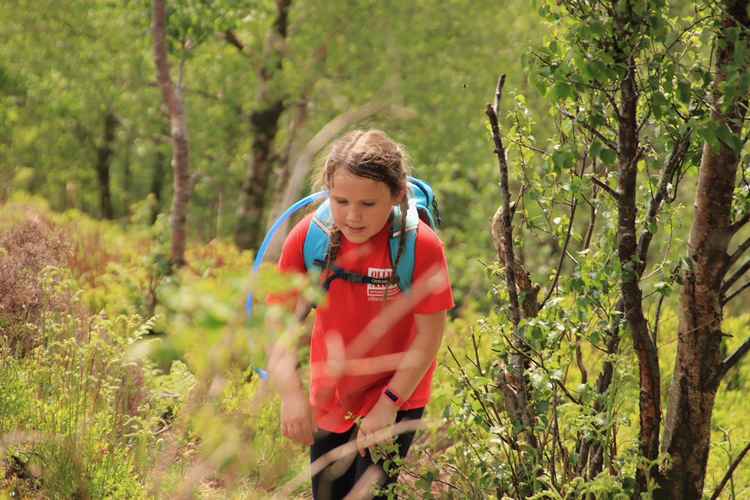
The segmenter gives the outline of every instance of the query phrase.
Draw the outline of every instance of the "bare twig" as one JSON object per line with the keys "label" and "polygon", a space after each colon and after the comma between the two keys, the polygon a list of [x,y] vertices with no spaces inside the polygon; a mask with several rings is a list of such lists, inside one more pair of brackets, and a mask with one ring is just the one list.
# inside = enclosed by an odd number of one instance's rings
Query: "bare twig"
{"label": "bare twig", "polygon": [[485,398],[475,386],[474,386],[454,352],[450,346],[447,346],[448,350],[451,356],[458,367],[464,380],[472,391],[477,401],[481,406],[490,425],[494,423],[499,424],[500,420],[498,415],[497,417],[497,421],[493,423],[493,418],[484,402]]}
{"label": "bare twig", "polygon": [[581,384],[588,384],[588,372],[584,363],[582,350],[580,343],[580,339],[576,339],[575,349],[576,359],[576,363],[579,369],[581,376]]}
{"label": "bare twig", "polygon": [[650,202],[644,230],[639,238],[638,247],[638,275],[642,274],[646,264],[650,244],[654,235],[650,227],[655,225],[657,216],[662,204],[667,197],[670,185],[676,190],[675,180],[685,163],[692,135],[692,129],[688,128],[685,132],[674,145],[669,159],[667,163],[663,168],[658,190],[652,198]]}
{"label": "bare twig", "polygon": [[747,282],[741,287],[733,293],[728,297],[722,300],[722,306],[724,306],[748,288],[750,287],[750,282]]}
{"label": "bare twig", "polygon": [[750,247],[750,238],[748,238],[740,244],[735,250],[733,254],[728,258],[726,270],[732,267],[739,259]]}
{"label": "bare twig", "polygon": [[561,113],[566,117],[581,125],[587,130],[593,134],[609,148],[616,153],[618,152],[617,145],[613,141],[609,139],[605,136],[598,130],[586,121],[580,120],[574,115],[563,109],[561,109]]}
{"label": "bare twig", "polygon": [[744,225],[750,222],[750,211],[736,221],[730,225],[729,230],[731,234],[733,234],[740,230]]}
{"label": "bare twig", "polygon": [[730,277],[722,284],[721,289],[721,294],[724,295],[728,292],[732,285],[738,281],[742,276],[750,270],[750,260],[748,260]]}
{"label": "bare twig", "polygon": [[744,458],[750,449],[750,442],[748,442],[744,448],[733,461],[730,466],[723,478],[712,494],[709,500],[714,500],[718,499],[723,489],[726,484],[731,478],[735,470],[739,464]]}
{"label": "bare twig", "polygon": [[484,377],[485,375],[482,368],[479,353],[478,344],[476,339],[476,335],[473,331],[471,337],[476,362],[476,366],[480,376]]}
{"label": "bare twig", "polygon": [[541,369],[548,375],[550,375],[550,379],[554,381],[557,386],[562,390],[571,402],[581,405],[581,401],[570,393],[561,380],[551,377],[551,374],[548,368],[521,349],[511,343],[507,336],[504,336],[511,350],[512,350],[519,356],[525,359],[530,363]]}
{"label": "bare twig", "polygon": [[747,339],[733,354],[722,363],[720,369],[718,373],[716,382],[720,382],[729,370],[739,363],[742,359],[750,350],[750,339]]}
{"label": "bare twig", "polygon": [[520,189],[515,201],[511,204],[511,212],[510,216],[511,224],[513,219],[516,212],[516,210],[524,195],[527,189],[527,185],[523,184]]}
{"label": "bare twig", "polygon": [[225,40],[231,45],[237,48],[240,52],[244,53],[245,45],[237,36],[235,32],[231,30],[226,30],[223,35]]}
{"label": "bare twig", "polygon": [[539,307],[540,311],[543,308],[554,292],[557,286],[562,269],[567,250],[571,237],[578,199],[574,197],[569,218],[569,222],[563,247],[559,260],[554,279],[552,284],[548,290],[546,295],[541,303]]}
{"label": "bare twig", "polygon": [[[486,114],[490,122],[495,149],[498,161],[500,180],[502,240],[498,246],[498,254],[502,253],[505,263],[505,271],[507,286],[511,304],[511,313],[514,342],[524,345],[523,335],[519,328],[521,317],[521,310],[518,294],[518,284],[515,271],[516,265],[514,253],[512,233],[508,167],[505,148],[503,143],[498,120],[498,112],[506,78],[504,74],[499,77],[495,92],[494,105],[487,105]],[[528,382],[525,376],[525,365],[522,357],[518,355],[510,355],[511,374],[514,380],[506,387],[510,390],[511,384],[515,387],[513,404],[520,410],[516,417],[524,429],[523,433],[527,444],[533,448],[538,448],[538,442],[533,429],[533,413],[529,403]]]}
{"label": "bare twig", "polygon": [[[592,200],[585,199],[586,203],[590,205],[590,217],[588,225],[583,242],[582,250],[586,250],[589,249],[593,235],[597,217],[597,208],[595,203],[597,196],[598,192],[595,188],[592,191]],[[596,160],[594,157],[593,162],[592,169],[596,172]]]}
{"label": "bare twig", "polygon": [[592,182],[603,189],[609,194],[617,201],[619,202],[620,198],[621,198],[621,194],[611,187],[606,183],[600,180],[592,174],[591,178]]}
{"label": "bare twig", "polygon": [[486,112],[490,122],[499,168],[501,194],[503,209],[503,226],[505,271],[510,299],[512,319],[516,330],[521,319],[514,265],[515,261],[512,234],[512,227],[510,223],[510,201],[507,158],[500,131],[497,112],[499,107],[506,78],[503,73],[499,79],[496,87],[494,105],[487,105]]}

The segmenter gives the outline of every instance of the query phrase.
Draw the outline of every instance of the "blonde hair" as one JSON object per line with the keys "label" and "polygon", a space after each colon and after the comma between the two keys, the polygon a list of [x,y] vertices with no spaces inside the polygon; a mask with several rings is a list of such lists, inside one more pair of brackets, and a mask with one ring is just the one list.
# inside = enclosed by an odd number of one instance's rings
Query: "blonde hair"
{"label": "blonde hair", "polygon": [[[401,210],[401,228],[405,227],[408,204],[408,179],[409,171],[408,158],[404,148],[381,130],[373,129],[367,131],[355,130],[346,134],[334,143],[320,173],[318,181],[319,186],[330,191],[333,186],[333,176],[338,169],[343,168],[354,175],[385,183],[394,197],[404,193],[400,206]],[[331,237],[331,242],[326,261],[326,270],[335,261],[340,245],[341,231],[334,227]],[[391,279],[392,284],[398,283],[396,269],[405,247],[405,231],[400,231],[399,248]]]}

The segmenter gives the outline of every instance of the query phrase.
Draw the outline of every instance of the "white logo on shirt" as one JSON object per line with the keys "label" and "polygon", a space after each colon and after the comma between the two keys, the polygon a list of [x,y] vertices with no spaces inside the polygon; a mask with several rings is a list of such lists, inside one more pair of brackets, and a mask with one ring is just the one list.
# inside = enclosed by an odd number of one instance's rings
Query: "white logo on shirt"
{"label": "white logo on shirt", "polygon": [[[385,300],[387,287],[387,297],[392,298],[401,292],[397,284],[393,284],[387,285],[367,284],[367,296],[369,301],[381,301]],[[384,279],[390,278],[394,271],[390,268],[368,268],[368,276],[373,278]]]}

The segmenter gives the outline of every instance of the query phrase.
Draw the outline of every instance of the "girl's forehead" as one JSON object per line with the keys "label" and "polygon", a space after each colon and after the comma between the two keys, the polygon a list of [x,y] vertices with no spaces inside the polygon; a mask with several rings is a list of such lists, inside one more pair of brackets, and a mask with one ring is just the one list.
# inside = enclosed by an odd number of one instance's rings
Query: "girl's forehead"
{"label": "girl's forehead", "polygon": [[345,169],[339,168],[333,175],[331,179],[331,195],[352,198],[369,198],[390,197],[390,191],[387,185],[383,182],[355,175]]}

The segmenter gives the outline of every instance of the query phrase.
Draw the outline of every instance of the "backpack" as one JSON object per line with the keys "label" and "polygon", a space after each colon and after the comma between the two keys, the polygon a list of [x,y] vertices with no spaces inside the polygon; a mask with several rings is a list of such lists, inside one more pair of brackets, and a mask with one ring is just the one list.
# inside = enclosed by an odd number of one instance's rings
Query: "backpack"
{"label": "backpack", "polygon": [[[436,230],[441,223],[436,198],[432,189],[426,182],[413,177],[408,177],[408,207],[405,225],[406,237],[404,252],[395,271],[400,290],[406,292],[411,288],[415,263],[415,251],[418,226],[420,219]],[[324,271],[328,254],[331,233],[334,223],[330,208],[330,202],[327,198],[317,209],[310,225],[304,244],[304,259],[307,270]],[[339,278],[356,283],[383,285],[391,284],[390,279],[365,276],[350,272],[332,264],[330,266],[331,273],[322,285],[326,292],[333,280]],[[392,266],[397,261],[401,231],[401,207],[394,207],[393,212],[390,242],[390,251]]]}

